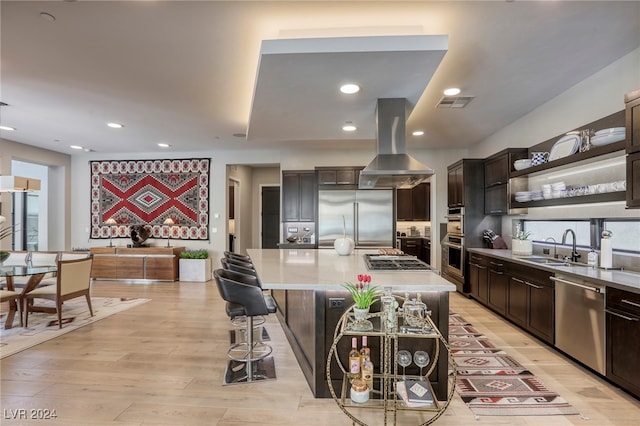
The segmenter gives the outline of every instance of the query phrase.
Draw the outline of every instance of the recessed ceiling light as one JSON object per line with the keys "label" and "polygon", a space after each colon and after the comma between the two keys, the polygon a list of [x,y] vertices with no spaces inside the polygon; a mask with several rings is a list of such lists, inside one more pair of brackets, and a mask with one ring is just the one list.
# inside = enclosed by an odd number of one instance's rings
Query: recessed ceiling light
{"label": "recessed ceiling light", "polygon": [[113,128],[122,128],[125,126],[122,124],[113,122],[109,122],[108,124],[107,122],[107,126]]}
{"label": "recessed ceiling light", "polygon": [[2,125],[1,127],[0,125],[0,130],[13,131],[17,130],[16,129],[12,127]]}
{"label": "recessed ceiling light", "polygon": [[85,149],[81,146],[77,145],[70,145],[71,150],[72,149],[78,150],[82,150]]}
{"label": "recessed ceiling light", "polygon": [[444,90],[443,92],[445,96],[453,96],[457,95],[462,91],[458,88],[452,87],[454,88],[449,88]]}
{"label": "recessed ceiling light", "polygon": [[420,130],[419,130],[412,132],[412,135],[415,136],[420,136],[424,135],[424,131]]}
{"label": "recessed ceiling light", "polygon": [[343,124],[342,130],[348,132],[352,132],[356,130],[358,128],[351,122],[346,122],[344,126]]}
{"label": "recessed ceiling light", "polygon": [[168,148],[172,145],[165,143],[158,143],[157,145],[162,148]]}
{"label": "recessed ceiling light", "polygon": [[347,94],[354,94],[358,92],[359,92],[360,88],[357,84],[349,83],[341,86],[340,89],[341,92]]}

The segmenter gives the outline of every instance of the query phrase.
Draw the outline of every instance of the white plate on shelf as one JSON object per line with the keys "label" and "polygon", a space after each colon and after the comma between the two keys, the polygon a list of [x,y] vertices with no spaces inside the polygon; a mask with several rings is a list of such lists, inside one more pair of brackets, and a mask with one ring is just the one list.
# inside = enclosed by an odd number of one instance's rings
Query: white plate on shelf
{"label": "white plate on shelf", "polygon": [[594,134],[595,136],[612,134],[613,133],[625,133],[627,128],[623,127],[615,127],[613,128],[602,129],[600,130],[595,132]]}
{"label": "white plate on shelf", "polygon": [[614,133],[607,133],[593,136],[590,140],[590,142],[594,147],[602,146],[624,140],[626,136],[626,132],[618,132]]}
{"label": "white plate on shelf", "polygon": [[571,135],[566,135],[559,139],[553,146],[550,151],[548,161],[553,161],[558,159],[563,158],[576,153],[579,149],[581,142],[580,136],[576,134],[569,134]]}

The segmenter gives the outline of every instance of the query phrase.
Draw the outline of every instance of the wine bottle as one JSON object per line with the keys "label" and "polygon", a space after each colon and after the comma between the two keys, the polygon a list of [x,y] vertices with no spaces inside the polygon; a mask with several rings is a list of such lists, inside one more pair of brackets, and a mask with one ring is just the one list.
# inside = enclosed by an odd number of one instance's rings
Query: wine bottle
{"label": "wine bottle", "polygon": [[362,380],[367,384],[369,390],[373,390],[373,386],[374,368],[373,364],[369,356],[366,356],[362,362],[361,371]]}
{"label": "wine bottle", "polygon": [[370,349],[368,346],[367,336],[363,336],[362,339],[362,346],[360,350],[361,364],[363,363],[365,358],[369,357],[370,359]]}
{"label": "wine bottle", "polygon": [[353,336],[352,341],[352,348],[349,354],[349,376],[352,380],[360,377],[360,366],[361,362],[360,358],[360,354],[357,348],[357,338]]}

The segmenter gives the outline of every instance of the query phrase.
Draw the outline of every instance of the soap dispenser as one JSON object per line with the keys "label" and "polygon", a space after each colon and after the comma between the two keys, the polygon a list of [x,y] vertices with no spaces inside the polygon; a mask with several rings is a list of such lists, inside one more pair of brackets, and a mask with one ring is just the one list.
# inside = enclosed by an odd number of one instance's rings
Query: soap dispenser
{"label": "soap dispenser", "polygon": [[590,252],[588,253],[587,260],[587,264],[593,268],[597,268],[598,260],[598,255],[594,248],[592,247]]}

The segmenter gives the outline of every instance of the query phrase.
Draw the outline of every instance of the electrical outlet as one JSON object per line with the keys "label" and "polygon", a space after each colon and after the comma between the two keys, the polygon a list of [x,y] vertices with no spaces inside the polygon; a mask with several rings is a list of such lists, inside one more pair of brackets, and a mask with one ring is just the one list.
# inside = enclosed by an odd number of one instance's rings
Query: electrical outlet
{"label": "electrical outlet", "polygon": [[550,249],[547,248],[543,248],[543,254],[548,255],[550,254]]}
{"label": "electrical outlet", "polygon": [[345,299],[343,298],[329,298],[329,309],[335,309],[344,308],[345,304]]}

